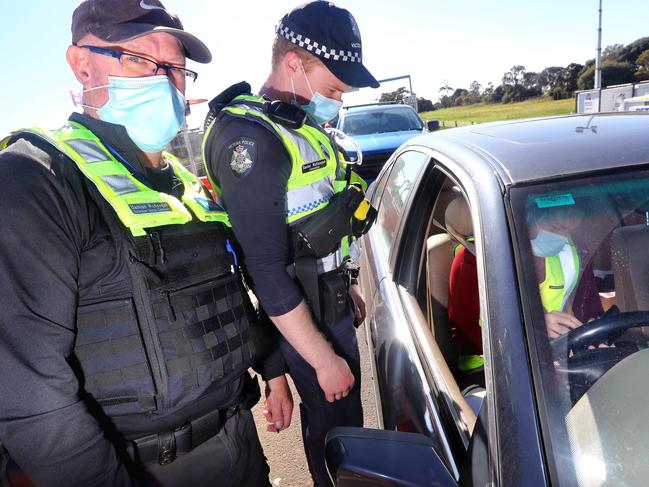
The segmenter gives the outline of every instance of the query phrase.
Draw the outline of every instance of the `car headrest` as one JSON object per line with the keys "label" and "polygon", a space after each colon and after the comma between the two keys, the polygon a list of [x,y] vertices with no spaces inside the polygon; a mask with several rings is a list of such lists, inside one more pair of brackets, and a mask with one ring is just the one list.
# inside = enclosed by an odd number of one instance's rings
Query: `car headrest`
{"label": "car headrest", "polygon": [[467,248],[471,253],[475,254],[474,244],[466,240],[474,235],[473,228],[469,206],[464,196],[460,195],[452,200],[447,207],[445,213],[445,227],[448,233],[457,241]]}

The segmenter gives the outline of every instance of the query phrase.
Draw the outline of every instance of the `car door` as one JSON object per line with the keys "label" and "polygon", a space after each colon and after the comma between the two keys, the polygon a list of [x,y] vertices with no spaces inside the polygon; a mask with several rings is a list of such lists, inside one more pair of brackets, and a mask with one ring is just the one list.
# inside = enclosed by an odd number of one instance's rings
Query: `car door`
{"label": "car door", "polygon": [[[423,328],[421,316],[412,320],[421,363],[435,396],[442,421],[442,432],[450,445],[452,457],[458,467],[460,485],[486,485],[489,481],[496,485],[546,485],[542,454],[539,447],[538,415],[533,399],[530,378],[529,360],[522,323],[522,316],[516,282],[515,257],[511,244],[510,226],[501,182],[483,161],[474,160],[478,155],[469,152],[456,154],[457,161],[431,149],[432,181],[444,180],[432,190],[432,194],[450,186],[469,203],[475,241],[480,314],[484,349],[486,392],[479,414],[468,431],[459,419],[465,415],[463,401],[468,400],[466,390],[462,390],[461,400],[455,399],[447,374],[438,374],[439,369],[444,366],[444,357],[437,349],[437,336],[430,342],[430,334]],[[403,302],[421,286],[420,274],[407,269],[421,269],[422,263],[407,252],[400,252],[394,266]],[[406,221],[406,230],[400,236],[399,248],[406,249],[421,245],[421,235]],[[431,224],[427,232],[436,227],[445,232],[444,213],[430,214]],[[424,205],[423,193],[418,191],[416,201]],[[412,205],[408,219],[416,216],[417,208]],[[441,194],[431,197],[441,198]]]}
{"label": "car door", "polygon": [[440,432],[441,422],[417,355],[414,342],[406,338],[411,336],[409,318],[405,314],[397,286],[392,278],[392,266],[403,223],[420,176],[431,159],[424,149],[408,149],[394,156],[375,184],[371,197],[378,211],[376,223],[363,242],[363,262],[361,276],[362,285],[369,302],[367,330],[369,347],[374,353],[373,370],[381,426],[392,430],[422,433],[434,440],[439,455],[446,460],[447,468],[452,471],[455,467],[450,460],[450,449]]}

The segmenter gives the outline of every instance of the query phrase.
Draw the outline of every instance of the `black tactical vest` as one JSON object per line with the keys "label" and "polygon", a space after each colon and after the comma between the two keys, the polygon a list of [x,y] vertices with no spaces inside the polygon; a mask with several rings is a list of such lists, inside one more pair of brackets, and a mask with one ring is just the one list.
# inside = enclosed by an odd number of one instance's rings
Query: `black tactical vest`
{"label": "black tactical vest", "polygon": [[77,320],[78,333],[72,359],[79,373],[82,389],[110,416],[147,412],[165,415],[226,384],[245,373],[254,361],[256,350],[251,334],[251,326],[257,318],[229,248],[230,230],[221,223],[205,223],[194,220],[183,225],[170,225],[153,229],[144,237],[134,237],[119,221],[114,211],[89,183],[88,190],[106,219],[118,249],[118,258],[124,261],[132,282],[131,291],[117,293],[97,287],[90,295],[80,296]]}

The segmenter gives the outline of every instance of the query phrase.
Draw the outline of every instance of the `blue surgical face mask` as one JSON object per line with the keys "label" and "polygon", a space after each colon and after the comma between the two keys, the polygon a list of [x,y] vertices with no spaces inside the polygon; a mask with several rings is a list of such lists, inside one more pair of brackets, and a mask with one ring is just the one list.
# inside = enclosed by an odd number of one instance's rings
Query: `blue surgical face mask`
{"label": "blue surgical face mask", "polygon": [[166,75],[135,78],[108,76],[108,85],[92,88],[83,92],[107,87],[109,99],[103,106],[97,109],[97,113],[101,120],[111,123],[124,126],[130,138],[143,152],[159,152],[165,148],[176,135],[185,119],[185,97],[171,82]]}
{"label": "blue surgical face mask", "polygon": [[316,121],[320,125],[324,124],[335,118],[342,107],[343,103],[340,101],[325,97],[319,93],[313,91],[301,61],[300,64],[308,86],[312,94],[311,100],[307,105],[297,103],[297,102],[293,80],[291,77],[291,83],[293,87],[294,103],[297,104]]}
{"label": "blue surgical face mask", "polygon": [[534,255],[538,257],[550,257],[558,254],[568,242],[568,237],[541,229],[536,238],[531,240],[531,244]]}

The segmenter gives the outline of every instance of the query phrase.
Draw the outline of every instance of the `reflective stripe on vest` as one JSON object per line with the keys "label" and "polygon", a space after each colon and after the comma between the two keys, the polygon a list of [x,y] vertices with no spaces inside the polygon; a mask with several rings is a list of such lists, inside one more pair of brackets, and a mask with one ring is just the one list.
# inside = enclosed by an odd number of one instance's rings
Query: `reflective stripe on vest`
{"label": "reflective stripe on vest", "polygon": [[563,248],[557,255],[545,258],[545,267],[546,275],[545,279],[539,286],[542,304],[546,312],[563,311],[570,296],[576,287],[580,273],[580,262],[576,247],[572,244],[567,244]]}
{"label": "reflective stripe on vest", "polygon": [[15,132],[0,142],[0,150],[7,148],[18,133],[26,133],[34,135],[49,143],[75,162],[80,171],[95,185],[100,193],[116,212],[120,220],[131,232],[134,236],[143,236],[147,232],[143,229],[167,225],[182,224],[192,221],[192,215],[187,208],[202,222],[220,222],[229,226],[229,220],[226,212],[213,203],[197,178],[190,172],[171,154],[164,153],[163,158],[172,165],[174,172],[184,185],[184,193],[181,201],[170,195],[152,190],[132,175],[129,170],[109,152],[96,135],[78,123],[71,122],[59,130],[51,132],[37,128],[26,129]]}
{"label": "reflective stripe on vest", "polygon": [[464,356],[459,356],[457,362],[459,371],[466,372],[484,366],[484,357],[481,355],[466,355]]}

